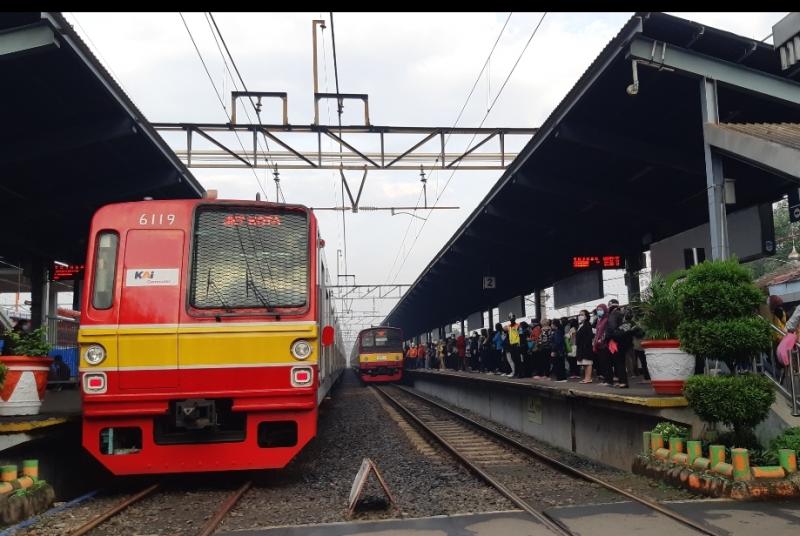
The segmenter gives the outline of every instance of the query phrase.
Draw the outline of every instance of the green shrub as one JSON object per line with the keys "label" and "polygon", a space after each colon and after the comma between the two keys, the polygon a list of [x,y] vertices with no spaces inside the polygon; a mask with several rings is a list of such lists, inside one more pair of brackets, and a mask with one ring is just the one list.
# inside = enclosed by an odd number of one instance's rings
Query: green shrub
{"label": "green shrub", "polygon": [[670,437],[682,437],[688,440],[688,428],[668,421],[664,421],[657,424],[652,431],[652,432],[661,434],[663,438],[665,445],[668,444]]}
{"label": "green shrub", "polygon": [[770,407],[776,398],[770,380],[759,374],[743,374],[735,376],[693,376],[688,379],[684,388],[684,396],[688,399],[689,407],[704,421],[711,424],[722,423],[733,428],[733,437],[729,440],[736,446],[752,443],[754,437],[753,429],[767,417]]}
{"label": "green shrub", "polygon": [[771,441],[769,451],[770,456],[774,456],[774,460],[778,461],[778,451],[781,449],[790,449],[800,453],[800,427],[793,427],[785,430]]}
{"label": "green shrub", "polygon": [[751,282],[751,273],[734,259],[723,261],[707,261],[694,266],[688,270],[677,290],[683,318],[678,327],[678,336],[685,351],[700,358],[722,360],[733,371],[737,363],[746,362],[770,346],[770,329],[767,321],[754,315],[763,298],[761,291]]}
{"label": "green shrub", "polygon": [[694,319],[681,321],[678,331],[678,337],[684,350],[693,355],[712,360],[717,359],[726,363],[730,369],[734,370],[736,363],[747,363],[754,355],[759,355],[762,350],[768,349],[771,341],[768,322],[763,317],[747,316],[727,319],[719,318],[707,320]]}
{"label": "green shrub", "polygon": [[46,332],[44,327],[40,327],[30,333],[8,332],[6,336],[6,343],[3,349],[3,355],[12,355],[36,357],[43,357],[47,356],[51,348],[46,339]]}

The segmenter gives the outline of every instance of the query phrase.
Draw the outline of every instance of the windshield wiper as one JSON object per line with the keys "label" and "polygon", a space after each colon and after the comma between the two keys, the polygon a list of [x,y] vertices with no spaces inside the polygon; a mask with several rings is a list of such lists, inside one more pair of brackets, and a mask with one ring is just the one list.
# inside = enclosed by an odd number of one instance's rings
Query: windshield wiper
{"label": "windshield wiper", "polygon": [[[246,273],[245,287],[246,291],[250,288],[252,288],[255,295],[262,304],[268,313],[272,312],[273,307],[269,302],[269,300],[262,295],[260,290],[256,287],[252,277],[252,272],[250,268],[247,255],[239,226],[235,226],[240,247],[240,251],[245,263]],[[263,280],[263,273],[262,271],[262,282]]]}
{"label": "windshield wiper", "polygon": [[260,290],[255,284],[251,275],[249,267],[246,267],[246,288],[252,288],[254,294],[259,300],[265,308],[267,312],[272,312],[272,306],[266,298],[262,295]]}
{"label": "windshield wiper", "polygon": [[211,277],[211,267],[208,271],[207,280],[206,295],[208,295],[208,290],[213,287],[218,300],[220,301],[227,313],[228,312],[232,312],[232,308],[229,306],[227,304],[223,298],[217,286]]}

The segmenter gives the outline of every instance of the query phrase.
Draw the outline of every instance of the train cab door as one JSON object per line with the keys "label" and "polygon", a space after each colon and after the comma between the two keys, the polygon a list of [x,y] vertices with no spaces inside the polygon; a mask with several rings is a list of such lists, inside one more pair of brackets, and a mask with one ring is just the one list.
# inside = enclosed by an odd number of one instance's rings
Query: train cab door
{"label": "train cab door", "polygon": [[135,229],[127,232],[124,261],[124,272],[119,320],[118,343],[118,362],[121,389],[143,389],[176,387],[178,383],[178,349],[177,338],[179,318],[181,279],[183,272],[184,244],[184,231],[178,230]]}

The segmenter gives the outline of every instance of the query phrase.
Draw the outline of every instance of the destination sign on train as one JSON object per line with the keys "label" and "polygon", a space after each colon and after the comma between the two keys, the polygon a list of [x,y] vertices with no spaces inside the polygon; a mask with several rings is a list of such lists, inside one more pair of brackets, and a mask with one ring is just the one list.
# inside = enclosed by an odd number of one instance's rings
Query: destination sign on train
{"label": "destination sign on train", "polygon": [[251,214],[246,215],[238,214],[226,215],[224,221],[224,225],[228,227],[251,226],[256,227],[277,226],[281,225],[281,218],[277,215]]}
{"label": "destination sign on train", "polygon": [[599,268],[608,269],[619,269],[624,268],[621,255],[611,255],[609,256],[574,256],[572,260],[572,268],[577,269]]}
{"label": "destination sign on train", "polygon": [[52,281],[71,280],[82,279],[84,273],[85,265],[82,264],[68,265],[53,264],[52,271],[51,270],[52,278],[51,276]]}

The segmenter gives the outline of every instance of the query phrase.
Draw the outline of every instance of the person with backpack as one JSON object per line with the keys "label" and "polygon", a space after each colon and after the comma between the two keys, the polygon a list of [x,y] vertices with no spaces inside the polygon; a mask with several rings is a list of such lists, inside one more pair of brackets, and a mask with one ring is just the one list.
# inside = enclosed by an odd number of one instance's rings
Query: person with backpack
{"label": "person with backpack", "polygon": [[509,325],[504,328],[507,334],[507,343],[506,356],[511,370],[507,376],[517,378],[520,361],[520,344],[519,325],[516,321],[515,313],[509,313],[508,317],[509,321]]}
{"label": "person with backpack", "polygon": [[493,358],[496,366],[495,370],[495,374],[501,374],[502,366],[501,358],[504,354],[504,348],[506,340],[506,334],[501,323],[497,323],[495,326],[495,331],[493,339],[493,344],[494,354]]}
{"label": "person with backpack", "polygon": [[565,338],[566,354],[569,365],[569,373],[571,379],[580,379],[580,370],[577,363],[577,341],[576,341],[578,325],[578,320],[574,318],[572,319],[567,319],[565,326]]}
{"label": "person with backpack", "polygon": [[537,348],[535,361],[536,365],[536,374],[532,379],[549,379],[550,373],[553,332],[551,328],[551,321],[546,319],[541,322],[541,328],[537,342]]}
{"label": "person with backpack", "polygon": [[628,335],[626,327],[622,310],[620,309],[618,300],[612,298],[608,305],[608,322],[606,328],[606,337],[607,347],[611,355],[611,363],[613,367],[614,378],[615,382],[613,386],[619,388],[628,388],[628,382],[625,357],[628,343]]}

